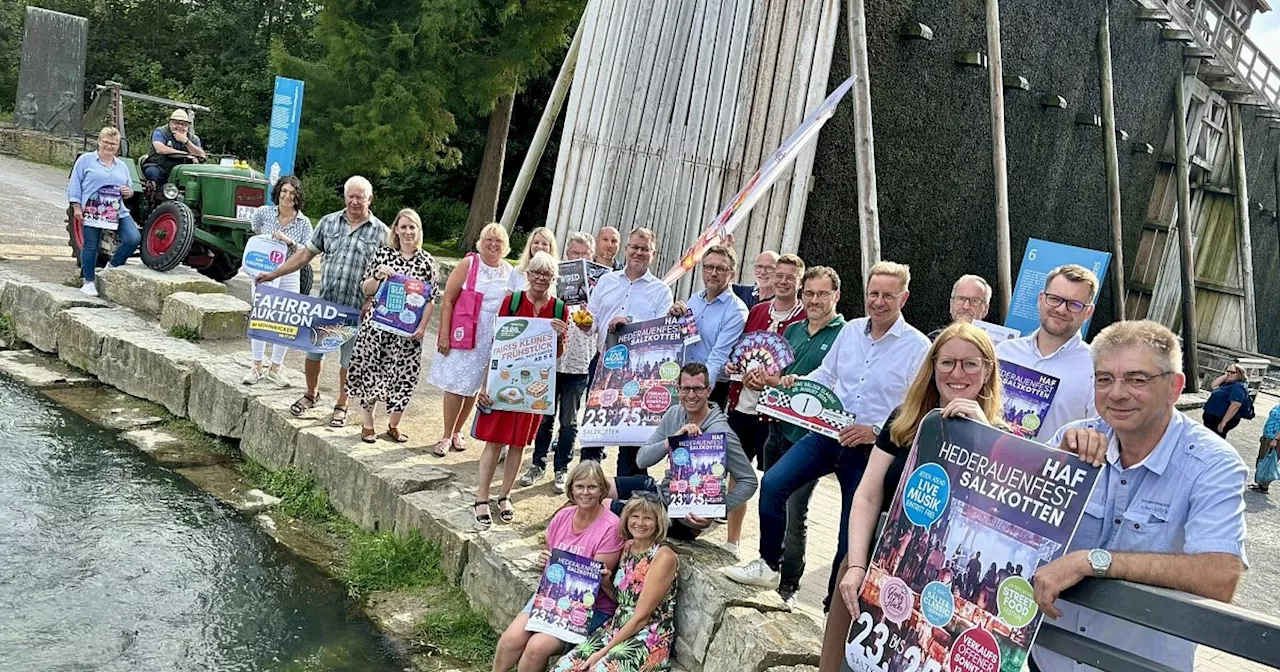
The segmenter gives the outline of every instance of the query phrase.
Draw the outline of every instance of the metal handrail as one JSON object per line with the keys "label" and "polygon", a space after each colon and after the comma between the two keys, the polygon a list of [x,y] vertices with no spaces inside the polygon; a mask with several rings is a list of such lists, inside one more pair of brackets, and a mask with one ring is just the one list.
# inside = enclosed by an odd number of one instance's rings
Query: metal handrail
{"label": "metal handrail", "polygon": [[1189,8],[1180,0],[1164,0],[1171,15],[1190,28],[1198,42],[1213,49],[1231,69],[1274,109],[1280,111],[1280,68],[1250,39],[1239,25],[1211,0],[1198,0]]}

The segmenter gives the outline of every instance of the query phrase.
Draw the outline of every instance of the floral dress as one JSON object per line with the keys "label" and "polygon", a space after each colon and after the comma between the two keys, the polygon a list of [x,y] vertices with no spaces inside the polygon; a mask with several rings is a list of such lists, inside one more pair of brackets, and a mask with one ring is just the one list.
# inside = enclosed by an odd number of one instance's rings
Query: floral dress
{"label": "floral dress", "polygon": [[641,554],[632,554],[629,541],[615,575],[617,609],[610,620],[558,661],[552,672],[650,672],[670,670],[675,634],[674,616],[677,580],[673,579],[669,590],[656,607],[647,625],[629,639],[619,643],[590,671],[586,666],[588,659],[612,639],[615,633],[633,617],[650,565],[663,546],[655,544]]}
{"label": "floral dress", "polygon": [[[362,408],[372,409],[378,400],[384,400],[389,413],[403,412],[411,399],[420,377],[423,347],[423,341],[374,328],[373,320],[362,319],[357,335],[348,375],[350,394],[360,399]],[[364,279],[372,278],[376,270],[383,265],[391,267],[395,273],[412,277],[427,283],[432,289],[431,301],[438,304],[441,294],[435,261],[429,253],[420,250],[411,258],[405,258],[398,249],[380,247],[365,270]]]}

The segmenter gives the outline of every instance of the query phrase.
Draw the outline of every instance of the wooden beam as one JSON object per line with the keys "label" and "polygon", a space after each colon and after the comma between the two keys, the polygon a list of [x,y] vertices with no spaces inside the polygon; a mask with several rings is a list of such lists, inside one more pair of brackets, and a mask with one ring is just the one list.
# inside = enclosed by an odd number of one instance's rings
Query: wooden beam
{"label": "wooden beam", "polygon": [[1257,353],[1257,318],[1253,279],[1253,271],[1248,190],[1241,114],[1239,104],[1231,104],[1229,108],[1231,132],[1231,144],[1234,164],[1233,169],[1236,192],[1235,210],[1242,285],[1244,292],[1244,349]]}
{"label": "wooden beam", "polygon": [[1109,23],[1109,2],[1104,9],[1099,32],[1100,91],[1104,148],[1104,163],[1108,188],[1108,199],[1113,258],[1111,263],[1115,320],[1122,321],[1126,319],[1124,298],[1125,278],[1122,215],[1116,127],[1113,92],[1112,64]]}
{"label": "wooden beam", "polygon": [[851,70],[854,81],[852,88],[854,103],[854,122],[856,179],[861,239],[861,258],[864,283],[868,269],[880,260],[880,241],[878,223],[878,203],[874,151],[874,139],[867,48],[865,0],[848,0],[848,29],[850,40]]}
{"label": "wooden beam", "polygon": [[1198,346],[1195,298],[1193,249],[1191,233],[1192,222],[1186,116],[1188,112],[1186,92],[1186,77],[1180,76],[1175,86],[1175,107],[1174,111],[1175,129],[1176,182],[1178,206],[1177,225],[1180,251],[1182,304],[1182,328],[1184,367],[1186,378],[1186,392],[1199,392],[1200,376],[1197,356]]}
{"label": "wooden beam", "polygon": [[1005,126],[1004,92],[1000,29],[999,0],[986,0],[986,23],[989,64],[989,84],[992,139],[993,170],[995,193],[997,279],[1001,318],[1007,317],[1012,296],[1011,256]]}

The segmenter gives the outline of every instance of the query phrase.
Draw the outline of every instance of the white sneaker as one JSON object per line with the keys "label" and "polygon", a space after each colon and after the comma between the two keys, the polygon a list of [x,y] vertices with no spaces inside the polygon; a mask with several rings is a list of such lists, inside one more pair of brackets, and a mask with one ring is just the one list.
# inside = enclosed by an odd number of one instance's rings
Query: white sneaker
{"label": "white sneaker", "polygon": [[282,388],[287,388],[292,386],[292,383],[285,372],[282,368],[272,368],[265,374],[265,378],[278,386]]}
{"label": "white sneaker", "polygon": [[564,494],[567,487],[567,481],[568,471],[560,471],[555,473],[553,485],[553,491],[557,494]]}
{"label": "white sneaker", "polygon": [[264,376],[262,369],[254,366],[245,377],[242,382],[245,385],[249,385],[251,386],[259,382]]}
{"label": "white sneaker", "polygon": [[762,559],[757,558],[746,565],[741,567],[727,567],[722,570],[725,575],[733,581],[741,584],[773,589],[777,589],[780,579],[779,573],[770,568]]}
{"label": "white sneaker", "polygon": [[90,282],[84,282],[80,290],[84,294],[91,297],[98,297],[99,293],[94,283]]}
{"label": "white sneaker", "polygon": [[740,559],[740,549],[739,544],[727,542],[721,543],[721,548],[731,554],[736,559]]}

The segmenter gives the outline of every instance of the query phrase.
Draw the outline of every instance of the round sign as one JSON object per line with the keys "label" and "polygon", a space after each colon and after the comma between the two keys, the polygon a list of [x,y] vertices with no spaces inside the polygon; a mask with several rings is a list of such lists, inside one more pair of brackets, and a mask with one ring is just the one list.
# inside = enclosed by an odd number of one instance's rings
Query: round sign
{"label": "round sign", "polygon": [[1030,583],[1024,577],[1013,575],[1001,582],[997,590],[997,601],[999,618],[1013,628],[1020,628],[1030,624],[1038,613],[1038,608],[1034,599],[1034,591]]}
{"label": "round sign", "polygon": [[573,608],[569,615],[569,619],[572,624],[577,627],[581,627],[585,625],[587,621],[587,613],[585,609],[579,606]]}
{"label": "round sign", "polygon": [[943,467],[935,463],[927,463],[917,468],[910,476],[903,491],[903,508],[908,518],[913,524],[923,527],[928,527],[939,520],[945,510],[950,498],[950,479]]}
{"label": "round sign", "polygon": [[879,595],[882,609],[886,618],[896,624],[901,625],[910,615],[914,606],[914,594],[904,581],[896,577],[888,577],[881,585]]}
{"label": "round sign", "polygon": [[690,476],[688,480],[690,487],[697,489],[702,483],[702,479],[700,475],[695,473]]}
{"label": "round sign", "polygon": [[638,396],[640,392],[640,384],[636,381],[629,381],[623,385],[621,392],[625,396],[631,398]]}
{"label": "round sign", "polygon": [[581,600],[582,604],[588,607],[593,606],[596,598],[594,593],[590,593],[588,592],[582,596]]}
{"label": "round sign", "polygon": [[791,409],[798,415],[802,417],[810,418],[819,417],[824,409],[822,402],[815,396],[807,393],[799,393],[791,396],[789,404]]}
{"label": "round sign", "polygon": [[683,494],[687,492],[689,488],[689,483],[685,480],[672,480],[672,486],[675,492]]}
{"label": "round sign", "polygon": [[570,609],[573,605],[571,601],[568,596],[563,596],[558,599],[557,603],[557,607],[561,612],[566,611]]}
{"label": "round sign", "polygon": [[675,362],[669,361],[662,363],[659,367],[659,375],[662,380],[667,381],[672,381],[677,379],[680,369],[680,365]]}
{"label": "round sign", "polygon": [[688,465],[690,457],[688,450],[684,448],[677,448],[672,453],[672,458],[673,462],[676,466],[681,467]]}
{"label": "round sign", "polygon": [[1035,433],[1041,426],[1041,420],[1035,413],[1028,413],[1021,418],[1020,425],[1026,430]]}
{"label": "round sign", "polygon": [[948,585],[937,581],[933,581],[926,585],[921,593],[921,610],[927,622],[936,627],[945,627],[951,620],[954,614],[955,606],[954,598]]}
{"label": "round sign", "polygon": [[725,472],[725,468],[723,464],[717,463],[711,466],[711,474],[717,478],[723,476]]}
{"label": "round sign", "polygon": [[655,413],[661,413],[666,411],[671,405],[672,396],[669,390],[663,386],[656,386],[646,391],[644,395],[642,404],[645,410]]}
{"label": "round sign", "polygon": [[951,647],[949,669],[953,672],[997,672],[1000,668],[1000,653],[998,645],[993,635],[980,627],[973,627],[960,634]]}
{"label": "round sign", "polygon": [[556,563],[549,566],[546,573],[548,581],[554,584],[559,584],[563,582],[566,572],[563,566],[557,563]]}
{"label": "round sign", "polygon": [[707,479],[702,483],[702,487],[705,494],[710,497],[715,497],[719,496],[721,489],[720,483],[718,479]]}
{"label": "round sign", "polygon": [[606,350],[602,358],[603,365],[606,369],[615,370],[623,368],[626,364],[628,359],[628,348],[624,345],[616,345]]}
{"label": "round sign", "polygon": [[614,389],[605,389],[600,391],[600,404],[605,407],[611,407],[617,403],[620,394],[618,390]]}

